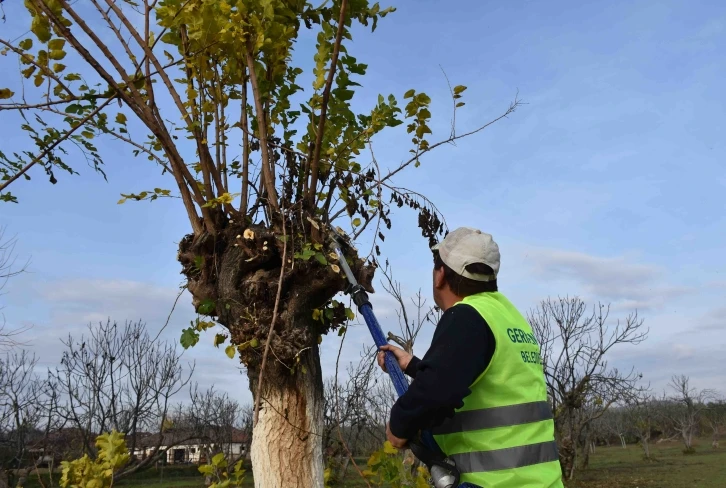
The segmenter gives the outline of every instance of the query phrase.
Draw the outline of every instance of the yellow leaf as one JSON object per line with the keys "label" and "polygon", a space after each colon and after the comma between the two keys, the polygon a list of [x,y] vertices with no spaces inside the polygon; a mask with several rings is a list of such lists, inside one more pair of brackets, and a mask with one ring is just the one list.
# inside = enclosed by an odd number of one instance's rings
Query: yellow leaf
{"label": "yellow leaf", "polygon": [[118,113],[115,119],[116,122],[120,124],[126,124],[127,119],[124,113]]}
{"label": "yellow leaf", "polygon": [[48,48],[52,50],[60,50],[64,47],[66,42],[65,39],[58,38],[54,39],[53,39],[48,42]]}
{"label": "yellow leaf", "polygon": [[234,345],[230,345],[225,348],[225,352],[228,357],[230,358],[234,358],[236,351],[236,349]]}
{"label": "yellow leaf", "polygon": [[6,88],[2,88],[1,90],[0,88],[0,99],[7,99],[11,98],[14,94],[14,92]]}
{"label": "yellow leaf", "polygon": [[384,453],[389,454],[397,454],[398,450],[387,440],[384,444]]}

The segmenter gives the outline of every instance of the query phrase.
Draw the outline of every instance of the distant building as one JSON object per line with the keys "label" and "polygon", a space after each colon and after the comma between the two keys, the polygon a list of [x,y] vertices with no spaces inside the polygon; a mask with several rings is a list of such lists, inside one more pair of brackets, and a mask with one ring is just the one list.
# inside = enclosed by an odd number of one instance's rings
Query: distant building
{"label": "distant building", "polygon": [[[212,455],[222,451],[227,459],[235,459],[246,455],[249,442],[248,436],[241,430],[233,428],[220,434],[200,435],[191,431],[171,429],[161,434],[155,434],[139,435],[136,442],[136,446],[131,454],[139,460],[145,459],[153,454],[158,445],[160,451],[166,451],[166,456],[162,458],[162,462],[168,464],[201,464],[209,462],[208,453]],[[132,442],[127,438],[127,445],[131,448]]]}

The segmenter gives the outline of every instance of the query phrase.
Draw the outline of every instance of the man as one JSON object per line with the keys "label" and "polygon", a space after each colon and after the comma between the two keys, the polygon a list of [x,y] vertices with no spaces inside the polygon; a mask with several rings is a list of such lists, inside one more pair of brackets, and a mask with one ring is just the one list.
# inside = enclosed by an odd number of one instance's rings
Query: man
{"label": "man", "polygon": [[563,487],[551,411],[548,402],[538,343],[527,321],[498,290],[497,277],[500,266],[499,248],[490,235],[469,227],[462,227],[448,234],[442,242],[434,247],[433,291],[435,303],[444,312],[435,330],[431,346],[421,360],[392,345],[382,346],[377,362],[385,372],[384,351],[392,351],[404,372],[414,379],[408,390],[393,406],[387,428],[387,439],[400,450],[422,430],[430,430],[442,451],[454,461],[461,473],[461,481],[484,487],[511,488],[518,487]]}

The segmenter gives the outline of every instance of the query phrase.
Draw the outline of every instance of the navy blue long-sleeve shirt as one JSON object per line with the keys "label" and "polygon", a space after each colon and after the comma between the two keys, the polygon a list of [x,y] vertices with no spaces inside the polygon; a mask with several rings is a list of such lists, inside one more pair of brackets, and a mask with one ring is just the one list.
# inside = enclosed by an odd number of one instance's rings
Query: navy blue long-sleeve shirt
{"label": "navy blue long-sleeve shirt", "polygon": [[431,429],[441,424],[445,419],[453,416],[456,408],[463,406],[463,399],[472,392],[468,388],[477,377],[482,374],[490,362],[495,348],[495,340],[489,325],[474,308],[466,304],[459,304],[446,310],[436,327],[430,347],[422,359],[413,357],[406,369],[405,373],[414,379],[406,393],[398,399],[391,410],[390,421],[390,428],[393,435],[400,438],[409,439],[416,437],[419,430]]}

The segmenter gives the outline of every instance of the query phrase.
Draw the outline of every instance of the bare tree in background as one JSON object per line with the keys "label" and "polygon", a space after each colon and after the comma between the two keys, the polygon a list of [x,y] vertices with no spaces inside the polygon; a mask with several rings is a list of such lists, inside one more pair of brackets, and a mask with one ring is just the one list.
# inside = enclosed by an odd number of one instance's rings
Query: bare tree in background
{"label": "bare tree in background", "polygon": [[704,415],[709,426],[712,430],[712,447],[715,449],[719,447],[719,442],[721,431],[726,425],[726,401],[723,399],[717,399],[708,403],[708,407]]}
{"label": "bare tree in background", "polygon": [[360,442],[370,438],[371,431],[381,427],[371,423],[368,413],[370,406],[370,391],[378,376],[374,365],[375,347],[365,347],[358,363],[350,362],[347,368],[347,378],[343,381],[338,380],[337,376],[326,379],[324,385],[323,447],[327,465],[330,470],[330,477],[333,482],[342,480],[347,472],[351,455],[360,454]]}
{"label": "bare tree in background", "polygon": [[243,414],[242,406],[236,401],[231,399],[227,393],[216,392],[213,386],[204,391],[200,391],[196,383],[190,390],[190,404],[186,412],[186,420],[192,432],[199,438],[207,460],[209,460],[218,452],[224,453],[229,465],[233,465],[241,457],[241,453],[232,453],[231,448],[236,432],[242,426]]}
{"label": "bare tree in background", "polygon": [[707,402],[715,396],[713,390],[699,390],[690,386],[690,378],[685,375],[674,375],[671,380],[669,386],[675,392],[671,399],[673,403],[667,410],[668,415],[681,436],[684,446],[684,453],[689,454],[695,452],[693,445],[693,440],[696,435],[704,411],[707,410]]}
{"label": "bare tree in background", "polygon": [[655,411],[654,397],[648,391],[638,391],[627,400],[625,411],[625,417],[630,428],[637,437],[643,450],[644,459],[649,461],[652,460],[650,449],[650,444],[651,434],[653,430],[656,412]]}
{"label": "bare tree in background", "polygon": [[575,469],[587,467],[589,460],[592,422],[599,418],[615,403],[626,398],[637,388],[636,383],[642,376],[634,372],[624,373],[608,365],[606,358],[609,352],[617,346],[640,344],[647,336],[647,330],[642,330],[643,322],[636,313],[630,314],[623,323],[619,320],[612,324],[609,319],[609,307],[600,303],[588,314],[586,304],[579,297],[549,299],[541,302],[537,308],[528,312],[528,318],[541,349],[541,358],[555,423],[562,467],[564,476],[572,479]]}
{"label": "bare tree in background", "polygon": [[[89,327],[89,333],[75,340],[71,335],[63,343],[66,347],[59,367],[52,375],[60,386],[61,393],[67,400],[61,411],[67,422],[81,432],[85,451],[92,457],[96,456],[95,438],[99,433],[115,429],[128,435],[130,452],[134,452],[140,434],[146,432],[161,432],[169,413],[170,398],[186,386],[193,371],[193,364],[186,375],[180,362],[181,356],[174,345],[151,338],[142,322],[127,322],[123,327],[110,321]],[[141,461],[134,460],[128,468],[120,474],[119,478],[149,466],[158,458],[160,444],[157,444],[152,455]]]}
{"label": "bare tree in background", "polygon": [[42,397],[42,382],[33,372],[37,362],[37,357],[29,355],[25,350],[19,353],[7,354],[4,358],[0,358],[0,488],[16,487],[16,470],[25,467],[28,461],[27,456],[27,451],[29,440],[34,433],[43,414]]}
{"label": "bare tree in background", "polygon": [[611,408],[597,419],[593,421],[593,426],[606,442],[609,446],[611,438],[617,438],[622,448],[626,449],[626,441],[625,436],[628,429],[628,420],[623,409],[619,408]]}
{"label": "bare tree in background", "polygon": [[[17,259],[15,248],[17,241],[16,237],[6,238],[6,226],[0,227],[0,296],[4,295],[3,291],[9,279],[22,273],[27,269],[28,262],[19,266],[16,265]],[[0,324],[0,351],[8,350],[20,345],[17,339],[18,336],[30,328],[24,327],[16,329],[8,329],[5,318],[3,314]]]}

